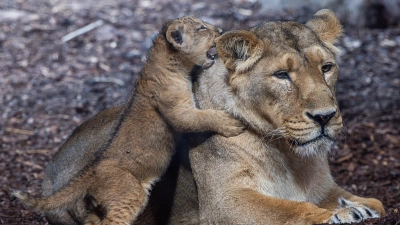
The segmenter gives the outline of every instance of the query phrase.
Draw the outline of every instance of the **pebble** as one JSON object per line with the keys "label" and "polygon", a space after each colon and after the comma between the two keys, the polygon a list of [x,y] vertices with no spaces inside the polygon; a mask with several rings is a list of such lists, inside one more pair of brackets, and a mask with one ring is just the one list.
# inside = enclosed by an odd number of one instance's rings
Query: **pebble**
{"label": "pebble", "polygon": [[393,47],[397,46],[397,42],[393,40],[385,39],[381,41],[380,44],[382,47]]}
{"label": "pebble", "polygon": [[362,44],[363,43],[359,40],[348,36],[346,36],[343,38],[343,42],[346,48],[350,49],[348,50],[353,50],[360,47]]}

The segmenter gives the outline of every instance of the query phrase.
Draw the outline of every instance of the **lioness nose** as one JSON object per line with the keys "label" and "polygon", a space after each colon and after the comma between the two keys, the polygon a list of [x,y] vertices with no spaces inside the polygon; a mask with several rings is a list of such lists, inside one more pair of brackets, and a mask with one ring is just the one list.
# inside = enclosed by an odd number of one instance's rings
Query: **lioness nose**
{"label": "lioness nose", "polygon": [[309,118],[318,123],[322,126],[326,125],[329,121],[336,113],[336,111],[331,112],[324,114],[317,114],[313,115],[310,113],[306,113]]}

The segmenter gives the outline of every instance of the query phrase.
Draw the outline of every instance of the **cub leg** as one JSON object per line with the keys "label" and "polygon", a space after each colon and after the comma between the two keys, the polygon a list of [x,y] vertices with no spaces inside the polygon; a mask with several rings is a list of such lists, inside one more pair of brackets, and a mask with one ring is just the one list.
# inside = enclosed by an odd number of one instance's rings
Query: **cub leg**
{"label": "cub leg", "polygon": [[[167,93],[159,99],[158,108],[161,113],[169,124],[176,130],[180,132],[195,132],[214,131],[226,137],[236,136],[242,133],[245,129],[242,123],[224,111],[220,110],[206,109],[202,110],[195,107],[195,103],[192,92],[188,89],[183,89],[181,85],[176,92]],[[178,97],[176,93],[181,93]]]}
{"label": "cub leg", "polygon": [[89,212],[86,219],[85,224],[86,225],[101,225],[101,221],[100,217],[96,214],[92,212]]}
{"label": "cub leg", "polygon": [[[102,184],[93,194],[99,206],[105,208],[105,215],[101,225],[124,225],[132,223],[147,204],[149,192],[147,188],[151,185],[144,185],[129,172],[119,168],[112,168],[114,176],[108,174],[101,179]],[[98,219],[94,213],[89,213],[86,225],[93,224],[98,224]]]}
{"label": "cub leg", "polygon": [[179,131],[192,132],[196,132],[213,131],[218,133],[226,137],[236,136],[244,131],[243,125],[240,121],[235,119],[226,112],[209,109],[202,110],[194,108],[187,108],[185,109],[179,109],[176,115],[180,115],[179,120],[179,124],[176,125],[176,129]]}
{"label": "cub leg", "polygon": [[90,195],[86,197],[85,201],[86,205],[87,216],[86,217],[85,225],[101,225],[101,218],[105,213],[103,208],[101,207],[93,196]]}
{"label": "cub leg", "polygon": [[67,210],[63,209],[64,210],[57,210],[46,212],[45,211],[46,218],[50,224],[62,224],[75,225],[79,225],[79,223],[69,214]]}
{"label": "cub leg", "polygon": [[146,204],[148,199],[147,194],[142,187],[138,187],[140,189],[136,189],[131,193],[127,192],[123,193],[122,191],[120,196],[114,196],[113,200],[106,203],[105,208],[106,206],[107,210],[104,220],[102,221],[102,225],[122,225],[131,224],[137,217],[141,211],[142,211]]}

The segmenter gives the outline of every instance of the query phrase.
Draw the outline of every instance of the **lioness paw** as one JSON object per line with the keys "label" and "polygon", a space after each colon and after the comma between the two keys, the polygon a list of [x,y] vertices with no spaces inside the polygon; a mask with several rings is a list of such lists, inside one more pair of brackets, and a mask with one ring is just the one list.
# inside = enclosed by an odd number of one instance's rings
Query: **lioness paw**
{"label": "lioness paw", "polygon": [[371,218],[378,218],[379,214],[375,211],[361,204],[356,202],[352,202],[343,198],[339,198],[338,201],[339,205],[338,209],[334,212],[333,216],[331,217],[330,224],[336,224],[345,223],[360,222],[366,219]]}

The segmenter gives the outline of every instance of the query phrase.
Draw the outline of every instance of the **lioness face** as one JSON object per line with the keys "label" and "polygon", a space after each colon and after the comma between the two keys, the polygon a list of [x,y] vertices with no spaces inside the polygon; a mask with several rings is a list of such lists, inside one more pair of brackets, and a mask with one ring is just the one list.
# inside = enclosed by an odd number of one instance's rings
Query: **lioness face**
{"label": "lioness face", "polygon": [[259,66],[250,71],[250,77],[249,84],[253,89],[246,90],[245,95],[248,95],[258,109],[261,116],[272,123],[274,134],[278,133],[284,137],[294,150],[301,154],[309,154],[314,152],[321,147],[330,145],[335,137],[340,131],[342,126],[342,120],[335,96],[335,88],[338,72],[338,68],[333,54],[321,45],[312,45],[299,51],[285,46],[283,50],[279,45],[269,49],[269,52],[258,62]]}
{"label": "lioness face", "polygon": [[[301,155],[312,155],[319,152],[328,150],[334,139],[342,129],[342,120],[335,95],[335,89],[338,73],[338,68],[335,58],[335,48],[329,43],[321,39],[316,31],[305,25],[293,22],[271,22],[260,25],[249,32],[239,31],[222,35],[217,41],[218,51],[224,61],[229,73],[228,81],[245,110],[251,110],[252,114],[258,116],[250,117],[255,121],[246,121],[250,124],[264,124],[259,132],[266,136],[283,138],[293,151]],[[329,15],[323,18],[329,20]]]}
{"label": "lioness face", "polygon": [[215,42],[215,38],[219,36],[222,32],[221,29],[205,22],[199,19],[191,17],[183,17],[175,20],[169,26],[166,32],[166,38],[177,50],[181,51],[185,54],[185,58],[192,61],[188,63],[190,63],[206,68],[210,67],[213,63],[216,55]]}

